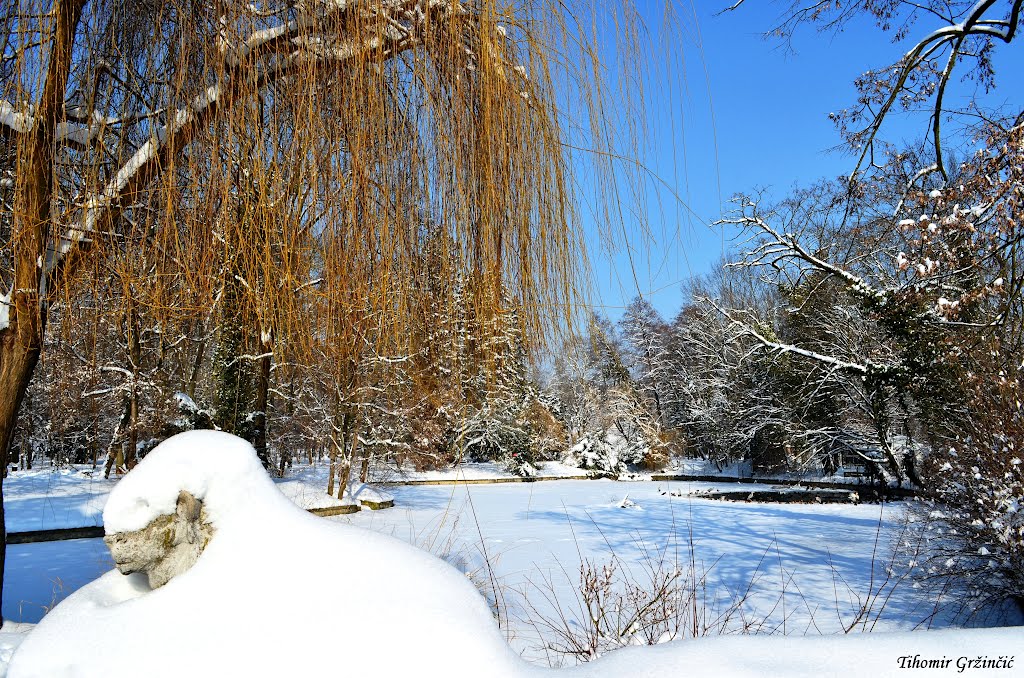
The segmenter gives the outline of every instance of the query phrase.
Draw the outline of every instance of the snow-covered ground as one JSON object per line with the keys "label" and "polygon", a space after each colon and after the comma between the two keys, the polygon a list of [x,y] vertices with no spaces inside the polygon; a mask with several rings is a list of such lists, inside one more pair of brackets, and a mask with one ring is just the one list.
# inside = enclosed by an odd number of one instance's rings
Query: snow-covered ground
{"label": "snow-covered ground", "polygon": [[[118,481],[117,476],[104,480],[101,469],[92,469],[88,464],[60,469],[42,467],[26,471],[15,471],[4,480],[5,521],[8,532],[16,532],[102,525],[102,511],[109,494]],[[284,479],[274,479],[283,493],[304,508],[322,508],[342,503],[326,494],[328,464],[298,465],[290,467]],[[498,463],[472,463],[449,469],[419,472],[412,469],[382,474],[378,479],[391,482],[480,480],[516,477]],[[538,469],[540,477],[585,477],[586,472],[560,462],[543,462]]]}
{"label": "snow-covered ground", "polygon": [[[713,483],[568,481],[491,485],[395,486],[388,490],[396,498],[396,508],[331,518],[390,534],[448,558],[470,572],[485,573],[487,554],[497,580],[511,591],[507,600],[513,614],[523,611],[514,592],[529,588],[527,579],[565,569],[575,575],[581,555],[594,560],[607,560],[613,553],[624,561],[640,564],[644,550],[668,548],[669,557],[689,558],[689,528],[692,524],[695,551],[711,571],[708,583],[740,591],[751,579],[764,580],[766,602],[774,603],[773,592],[780,586],[770,566],[754,569],[759,558],[777,564],[781,553],[786,570],[813,563],[793,576],[799,586],[826,582],[823,598],[834,598],[829,553],[838,574],[851,584],[870,576],[871,551],[881,516],[884,535],[898,524],[901,505],[821,506],[723,503],[680,495],[719,487]],[[100,539],[9,546],[4,616],[17,621],[36,622],[51,605],[113,565]],[[278,486],[302,506],[337,502],[324,493],[319,473],[309,471]],[[555,576],[561,594],[570,594],[575,581]],[[790,624],[809,615],[792,613]],[[516,628],[516,635],[529,635],[529,629]],[[768,486],[744,485],[744,489],[760,489]],[[630,508],[620,507],[628,494]],[[819,620],[826,630],[836,625]],[[93,495],[83,495],[83,501],[95,501]],[[914,624],[897,623],[901,629]],[[518,643],[525,650],[530,641]]]}
{"label": "snow-covered ground", "polygon": [[[513,645],[529,653],[539,644],[532,628],[520,619],[527,615],[523,595],[540,602],[548,585],[554,585],[559,600],[571,600],[577,579],[580,556],[603,563],[613,555],[640,568],[647,553],[665,550],[668,559],[689,560],[691,536],[700,569],[708,571],[707,587],[723,600],[743,594],[752,583],[748,611],[754,616],[774,611],[763,630],[791,633],[831,633],[850,620],[871,590],[872,562],[876,534],[882,534],[879,558],[885,559],[887,539],[901,527],[902,505],[783,505],[734,503],[706,500],[685,495],[717,487],[714,483],[579,481],[566,480],[523,484],[394,486],[395,508],[330,518],[392,535],[445,557],[479,581],[489,581],[488,562],[508,608]],[[37,621],[51,604],[111,567],[111,561],[100,539],[10,546],[4,614],[15,621]],[[907,584],[899,589],[883,611],[878,629],[909,629],[918,626],[933,609]],[[326,497],[315,473],[307,485],[293,478],[287,488],[292,496]],[[884,575],[881,562],[874,573],[875,580]],[[777,605],[784,587],[786,606]]]}
{"label": "snow-covered ground", "polygon": [[[15,471],[3,482],[7,532],[17,532],[102,525],[101,514],[108,495],[118,481],[117,476],[104,480],[101,469],[93,469],[87,464],[60,469],[42,467],[27,471]],[[465,463],[453,468],[425,471],[410,469],[375,472],[374,480],[385,484],[400,483],[478,481],[517,478],[498,462]],[[327,462],[289,467],[286,478],[274,480],[283,493],[303,508],[322,508],[350,502],[351,498],[340,501],[326,494],[328,466]],[[665,472],[697,475],[750,476],[749,464],[733,465],[720,470],[706,460],[684,459]],[[546,479],[587,477],[586,471],[562,462],[550,461],[537,464],[537,477]],[[635,474],[634,479],[646,479],[650,474]]]}
{"label": "snow-covered ground", "polygon": [[75,527],[102,526],[102,511],[110,492],[117,482],[116,478],[105,480],[102,475],[102,469],[94,470],[84,466],[63,469],[37,468],[32,470],[12,472],[4,481],[4,503],[6,528],[8,532],[16,532]]}
{"label": "snow-covered ground", "polygon": [[[509,609],[511,642],[517,650],[539,659],[537,634],[525,618],[530,615],[529,603],[549,614],[556,612],[550,602],[557,599],[568,608],[579,580],[580,557],[602,564],[614,556],[642,579],[650,555],[664,552],[666,560],[686,566],[693,552],[698,573],[706,573],[706,589],[720,610],[745,595],[744,618],[766,633],[791,634],[833,633],[854,622],[861,605],[877,595],[887,572],[888,542],[902,529],[904,504],[825,505],[734,503],[695,498],[688,494],[718,487],[714,483],[650,482],[558,481],[529,484],[395,487],[396,509],[330,518],[384,532],[439,553],[489,588],[488,562],[502,590],[499,594]],[[907,630],[927,626],[935,606],[905,581],[882,608],[880,597],[869,617],[876,630]],[[940,616],[932,622],[941,626],[945,620]]]}
{"label": "snow-covered ground", "polygon": [[[504,464],[493,462],[477,462],[462,464],[456,467],[437,470],[419,471],[409,468],[383,476],[382,479],[394,482],[441,481],[477,480],[519,477],[508,471]],[[536,478],[578,478],[587,476],[587,471],[559,461],[538,462]]]}
{"label": "snow-covered ground", "polygon": [[[543,651],[554,638],[534,626],[539,616],[556,617],[558,607],[572,615],[582,559],[601,565],[612,558],[641,581],[647,565],[660,557],[687,570],[692,556],[695,570],[706,577],[700,587],[709,614],[742,600],[731,631],[742,625],[762,633],[792,636],[832,634],[855,621],[864,603],[875,603],[864,618],[875,631],[908,630],[948,624],[948,619],[908,581],[893,588],[887,570],[888,542],[901,533],[904,505],[786,505],[709,501],[692,495],[697,492],[732,486],[709,483],[554,480],[525,484],[392,486],[397,507],[327,519],[391,535],[444,557],[501,607],[503,631],[515,651],[537,664],[574,662]],[[38,621],[48,607],[112,567],[101,539],[9,546],[6,573],[4,616],[15,621]],[[851,651],[870,653],[882,673],[897,673],[897,652],[945,654],[960,652],[1013,654],[1022,635],[1018,628],[975,635],[888,635],[866,650],[861,641],[800,644],[801,662],[783,661],[781,672],[831,676],[862,666]],[[8,529],[31,529],[97,524],[102,501],[115,484],[65,472],[45,483],[42,471],[13,476],[6,484]],[[696,644],[689,655],[705,675],[752,675],[784,645],[741,638]],[[278,487],[298,505],[338,502],[323,494],[323,468],[300,469]],[[649,653],[630,675],[654,674],[678,665],[679,655],[659,649]],[[598,663],[617,675],[633,664],[626,654]],[[379,555],[358,543],[350,558],[371,563]],[[20,637],[0,633],[0,663]],[[471,467],[466,477],[502,477],[501,470]],[[834,671],[816,674],[831,653],[838,653]],[[419,480],[447,480],[454,474],[439,474]],[[342,619],[351,619],[351,610],[339,610]],[[1013,675],[1014,670],[1001,670],[992,675]],[[882,646],[890,656],[877,657]]]}

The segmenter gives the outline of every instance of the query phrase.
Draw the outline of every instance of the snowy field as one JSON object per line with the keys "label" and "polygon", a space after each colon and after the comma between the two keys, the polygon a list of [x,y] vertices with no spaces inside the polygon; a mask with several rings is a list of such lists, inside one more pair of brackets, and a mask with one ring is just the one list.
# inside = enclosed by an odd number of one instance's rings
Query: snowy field
{"label": "snowy field", "polygon": [[[41,468],[14,472],[4,480],[5,519],[7,532],[16,532],[64,528],[101,526],[102,513],[107,497],[117,482],[117,478],[103,479],[102,470],[81,465],[62,469]],[[326,507],[340,503],[325,494],[328,464],[290,466],[285,479],[274,479],[280,490],[304,508]],[[380,476],[379,480],[395,482],[478,480],[515,477],[499,463],[468,463],[453,469],[418,472],[410,469],[399,472],[388,471]],[[585,471],[559,462],[544,462],[540,466],[538,475],[542,477],[579,477],[587,475]]]}
{"label": "snowy field", "polygon": [[[727,483],[587,480],[548,480],[528,483],[435,485],[391,485],[396,508],[325,518],[389,535],[439,555],[465,573],[497,611],[503,634],[516,652],[537,666],[577,664],[571,655],[550,650],[564,640],[546,624],[566,621],[569,629],[585,616],[578,598],[582,560],[600,568],[614,559],[618,586],[629,580],[643,586],[652,571],[680,571],[693,588],[710,635],[748,633],[792,637],[832,635],[848,630],[908,631],[949,625],[940,605],[898,577],[901,562],[889,563],[890,542],[903,534],[905,504],[828,505],[733,503],[701,499],[693,494],[734,486]],[[112,561],[100,539],[9,546],[3,616],[14,622],[38,622],[50,607],[112,567]],[[7,487],[8,530],[98,524],[104,497],[118,484],[67,471],[50,474],[41,471],[12,476]],[[301,506],[331,504],[322,487],[324,468],[304,468],[277,486]],[[977,637],[928,635],[963,644],[978,640],[999,651],[1020,633],[1017,629]],[[769,662],[775,650],[759,641],[741,646],[760,662]],[[880,643],[894,654],[907,644],[902,635],[887,635]],[[699,644],[698,652],[735,652],[734,645]],[[502,476],[500,469],[473,468],[468,477]],[[827,657],[836,650],[828,639],[823,645],[805,645]],[[918,643],[927,651],[941,650],[942,642]],[[0,666],[9,651],[0,638]],[[450,479],[452,474],[439,474],[426,479]],[[744,485],[744,489],[759,490],[765,485]]]}
{"label": "snowy field", "polygon": [[[707,576],[701,589],[711,611],[723,611],[743,597],[740,618],[755,632],[777,634],[830,634],[854,623],[860,610],[877,593],[889,594],[884,572],[890,539],[902,529],[903,505],[785,505],[719,502],[686,495],[724,485],[705,483],[556,480],[524,484],[392,486],[396,508],[329,518],[395,536],[441,556],[472,577],[490,600],[498,602],[506,634],[516,650],[538,662],[561,660],[547,655],[530,618],[557,615],[555,601],[572,612],[581,558],[601,565],[614,557],[640,581],[653,560],[688,569],[692,554],[696,573]],[[56,602],[113,566],[99,538],[9,546],[4,603],[5,618],[34,623]],[[103,500],[115,483],[62,472],[45,481],[45,473],[14,475],[8,485],[8,530],[98,524]],[[935,607],[904,582],[881,609],[879,597],[867,618],[879,630],[906,630],[943,624],[942,617],[931,619]],[[304,470],[278,486],[303,505],[326,505],[332,501],[323,493],[321,469]],[[489,469],[470,469],[468,477],[485,477]]]}
{"label": "snowy field", "polygon": [[[555,481],[530,484],[395,487],[396,509],[331,518],[392,535],[442,555],[477,581],[493,600],[488,563],[499,588],[497,595],[508,609],[508,636],[516,649],[532,659],[542,660],[537,633],[526,617],[535,616],[530,607],[552,617],[554,600],[569,610],[574,604],[581,558],[602,564],[614,557],[642,582],[652,559],[688,570],[692,551],[698,574],[704,575],[710,612],[724,612],[732,603],[746,597],[732,630],[742,617],[756,632],[775,634],[830,634],[854,623],[861,608],[881,592],[866,620],[876,630],[907,630],[944,623],[933,615],[935,607],[908,583],[899,584],[883,608],[881,602],[892,586],[885,583],[889,541],[903,526],[904,504],[831,505],[732,503],[685,496],[717,486],[707,483],[580,481]],[[878,562],[873,564],[877,536]]]}
{"label": "snowy field", "polygon": [[108,495],[116,484],[116,479],[103,479],[102,469],[95,470],[84,466],[61,469],[38,468],[28,471],[16,471],[4,479],[4,503],[6,528],[8,532],[16,532],[75,527],[102,526],[102,512]]}

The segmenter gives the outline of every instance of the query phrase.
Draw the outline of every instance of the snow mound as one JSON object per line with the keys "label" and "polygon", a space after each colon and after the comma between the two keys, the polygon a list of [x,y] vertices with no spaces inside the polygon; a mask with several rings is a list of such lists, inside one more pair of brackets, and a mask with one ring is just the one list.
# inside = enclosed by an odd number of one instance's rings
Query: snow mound
{"label": "snow mound", "polygon": [[6,677],[6,668],[14,652],[24,640],[35,625],[26,623],[18,623],[6,621],[3,625],[2,631],[0,631],[0,678]]}
{"label": "snow mound", "polygon": [[130,677],[243,675],[252,677],[315,676],[342,669],[350,675],[520,675],[527,669],[502,638],[486,602],[466,577],[439,559],[391,537],[317,518],[296,507],[274,487],[249,444],[226,433],[196,430],[172,437],[156,448],[113,490],[103,515],[107,533],[139,529],[158,515],[173,512],[178,493],[184,489],[201,499],[216,533],[194,566],[158,590],[150,590],[144,575],[124,575],[112,570],[66,599],[46,616],[15,652],[8,674],[11,678],[74,676]]}
{"label": "snow mound", "polygon": [[394,497],[389,493],[373,486],[358,481],[354,481],[349,483],[344,496],[348,503],[358,504],[364,501],[379,503],[394,501]]}
{"label": "snow mound", "polygon": [[[269,479],[249,444],[222,432],[192,431],[173,437],[156,448],[112,492],[104,514],[108,532],[139,529],[159,515],[173,511],[178,493],[185,489],[201,500],[216,533],[193,567],[157,590],[151,590],[145,576],[108,572],[59,604],[29,634],[0,633],[0,676],[6,654],[14,650],[8,676],[15,678],[242,676],[249,678],[310,678],[338,673],[348,676],[528,676],[551,672],[525,663],[506,644],[484,599],[465,576],[439,559],[391,537],[312,516],[288,500]],[[619,649],[589,664],[559,672],[577,678],[688,676],[848,676],[852,666],[862,675],[899,675],[920,660],[949,660],[955,672],[960,661],[985,661],[991,675],[1020,675],[1022,666],[1005,664],[1020,647],[1020,628],[832,636],[808,638],[734,636]],[[4,625],[4,632],[24,630]]]}
{"label": "snow mound", "polygon": [[219,529],[238,521],[248,522],[247,511],[258,500],[276,508],[284,505],[284,496],[276,490],[248,442],[233,435],[211,431],[191,431],[174,436],[158,446],[161,454],[151,453],[130,473],[124,477],[111,493],[103,512],[103,521],[106,534],[139,530],[161,515],[173,515],[180,490],[186,490],[202,502],[211,523]]}

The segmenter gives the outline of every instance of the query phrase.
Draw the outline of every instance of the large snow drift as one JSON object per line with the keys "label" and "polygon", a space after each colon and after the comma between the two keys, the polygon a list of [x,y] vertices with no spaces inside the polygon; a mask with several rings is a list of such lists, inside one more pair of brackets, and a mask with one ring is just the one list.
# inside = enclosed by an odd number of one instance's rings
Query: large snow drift
{"label": "large snow drift", "polygon": [[[199,498],[216,532],[194,567],[157,590],[150,590],[145,575],[123,575],[114,570],[76,592],[47,615],[16,651],[9,669],[10,678],[43,677],[229,676],[303,678],[334,674],[360,676],[524,676],[549,672],[526,663],[508,649],[484,600],[464,576],[434,556],[387,536],[317,518],[297,507],[273,485],[248,443],[221,432],[190,432],[171,438],[154,451],[112,491],[103,517],[108,533],[140,529],[157,516],[173,512],[181,489]],[[559,672],[572,676],[797,676],[900,675],[923,660],[950,661],[940,675],[954,675],[967,660],[992,662],[980,674],[1006,676],[1024,674],[1024,656],[1008,662],[1024,641],[1020,628],[796,638],[738,636],[622,649],[587,665]]]}
{"label": "large snow drift", "polygon": [[510,675],[523,666],[501,637],[486,603],[466,577],[437,558],[397,540],[358,528],[333,524],[297,508],[275,488],[248,443],[227,434],[205,431],[184,433],[167,440],[145,458],[112,492],[103,516],[107,534],[139,529],[161,514],[173,513],[179,491],[185,489],[201,500],[216,533],[194,567],[157,590],[150,591],[144,575],[123,575],[114,570],[76,592],[47,615],[17,650],[8,671],[11,678],[71,676],[135,677],[140,676],[313,676],[336,672],[348,675],[423,675],[427,667],[443,668],[446,675]]}

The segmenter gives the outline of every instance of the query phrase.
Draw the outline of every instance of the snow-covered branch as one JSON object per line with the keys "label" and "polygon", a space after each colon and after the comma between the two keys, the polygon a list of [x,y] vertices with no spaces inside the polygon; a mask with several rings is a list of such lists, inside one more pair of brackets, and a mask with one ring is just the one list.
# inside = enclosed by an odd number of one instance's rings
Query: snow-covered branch
{"label": "snow-covered branch", "polygon": [[883,123],[894,105],[899,99],[908,80],[915,71],[946,47],[950,50],[946,65],[940,76],[932,114],[932,135],[937,168],[945,179],[947,175],[943,160],[939,135],[943,101],[945,87],[959,58],[966,39],[971,36],[985,36],[999,39],[1008,43],[1015,37],[1023,0],[1015,0],[1010,11],[1011,19],[1007,21],[986,19],[984,15],[996,5],[997,0],[979,0],[966,14],[960,22],[938,28],[918,41],[898,62],[896,76],[888,86],[889,91],[867,128],[859,134],[860,154],[849,180],[853,181],[871,150],[875,139]]}
{"label": "snow-covered branch", "polygon": [[757,203],[747,197],[738,198],[742,212],[739,216],[717,220],[713,225],[730,225],[762,232],[770,237],[747,254],[743,261],[729,264],[730,267],[757,266],[766,262],[774,266],[782,260],[795,258],[820,271],[839,278],[855,294],[861,297],[881,300],[885,299],[885,293],[877,289],[860,276],[815,254],[802,245],[793,233],[782,233],[759,215]]}
{"label": "snow-covered branch", "polygon": [[[98,139],[108,125],[117,123],[115,119],[106,117],[93,110],[90,116],[80,119],[70,119],[59,122],[56,126],[54,134],[54,142],[58,145],[85,147]],[[0,127],[6,128],[10,132],[21,134],[27,134],[35,129],[36,119],[31,107],[26,107],[22,110],[18,110],[13,104],[5,100],[0,100]]]}
{"label": "snow-covered branch", "polygon": [[232,366],[238,362],[244,360],[248,360],[254,362],[264,359],[273,357],[274,353],[272,351],[260,354],[245,354],[239,355],[226,364],[228,366]]}
{"label": "snow-covered branch", "polygon": [[710,298],[706,297],[699,300],[708,304],[717,310],[732,326],[738,330],[741,336],[748,336],[756,340],[761,347],[780,354],[791,354],[801,356],[833,368],[857,373],[863,375],[867,375],[877,368],[869,363],[856,363],[806,349],[790,344],[786,344],[773,341],[767,338],[750,324],[736,319],[732,316],[731,312],[723,308]]}
{"label": "snow-covered branch", "polygon": [[8,101],[4,100],[0,100],[0,126],[11,132],[22,134],[28,133],[32,128],[34,124],[34,120],[30,111],[26,110],[20,111]]}

